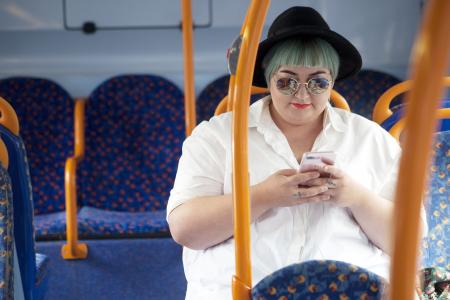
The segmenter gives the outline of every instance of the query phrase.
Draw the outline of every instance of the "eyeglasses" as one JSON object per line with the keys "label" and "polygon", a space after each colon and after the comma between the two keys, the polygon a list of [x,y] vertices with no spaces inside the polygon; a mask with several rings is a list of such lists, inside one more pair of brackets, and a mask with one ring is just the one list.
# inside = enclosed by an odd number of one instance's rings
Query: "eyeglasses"
{"label": "eyeglasses", "polygon": [[302,83],[293,78],[286,77],[284,78],[280,78],[276,79],[276,86],[279,91],[285,95],[293,95],[297,93],[301,85],[305,85],[305,87],[309,93],[317,95],[322,93],[326,91],[330,86],[332,81],[321,77],[309,79],[306,83]]}

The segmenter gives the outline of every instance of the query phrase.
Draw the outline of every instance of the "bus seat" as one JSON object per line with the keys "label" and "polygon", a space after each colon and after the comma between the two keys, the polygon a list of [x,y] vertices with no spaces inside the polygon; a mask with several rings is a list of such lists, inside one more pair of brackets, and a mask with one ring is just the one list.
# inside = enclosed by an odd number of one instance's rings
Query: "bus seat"
{"label": "bus seat", "polygon": [[14,299],[14,253],[13,246],[14,241],[13,228],[13,202],[11,184],[9,175],[4,166],[0,163],[0,252],[2,253],[0,256],[0,299]]}
{"label": "bus seat", "polygon": [[[24,291],[25,299],[43,299],[36,296],[44,295],[48,277],[46,274],[47,263],[37,263],[36,259],[38,255],[35,251],[35,241],[33,211],[33,199],[29,168],[27,159],[27,155],[23,141],[21,137],[13,133],[7,128],[0,124],[0,136],[6,146],[9,157],[9,165],[7,170],[11,180],[13,204],[14,210],[14,232],[15,246],[20,269],[21,279]],[[0,110],[2,117],[9,113],[14,113],[11,106],[4,99],[0,98]],[[49,258],[40,255],[39,259],[46,261]],[[41,274],[44,276],[39,279],[36,275]],[[11,110],[6,109],[8,106]]]}
{"label": "bus seat", "polygon": [[214,114],[216,108],[220,101],[228,94],[229,82],[230,75],[223,75],[210,83],[201,91],[196,101],[196,111],[198,123],[204,120],[209,120]]}
{"label": "bus seat", "polygon": [[[223,75],[210,83],[202,90],[198,97],[196,101],[197,117],[198,123],[204,120],[209,120],[212,116],[213,118],[216,108],[222,99],[228,94],[229,86],[229,75]],[[250,102],[252,103],[264,96],[264,94],[256,94],[251,96]]]}
{"label": "bus seat", "polygon": [[[401,80],[391,75],[380,71],[365,69],[359,72],[358,74],[351,78],[336,82],[334,85],[334,89],[342,95],[347,100],[352,112],[359,114],[369,119],[372,119],[372,112],[376,102],[381,95],[390,87],[400,82]],[[397,99],[391,104],[394,106],[400,104],[401,99]]]}
{"label": "bus seat", "polygon": [[[73,152],[73,100],[66,90],[53,81],[45,79],[26,77],[13,77],[0,80],[0,96],[4,97],[13,107],[16,112],[20,122],[20,135],[25,145],[29,161],[34,205],[34,214],[40,216],[35,221],[36,237],[39,239],[51,236],[63,236],[65,232],[65,219],[60,217],[64,216],[65,203],[64,194],[64,173],[65,161]],[[56,216],[49,213],[57,213]]]}
{"label": "bus seat", "polygon": [[434,161],[431,167],[431,172],[429,188],[426,193],[425,208],[427,212],[428,234],[422,241],[422,267],[442,267],[450,271],[450,225],[449,221],[450,217],[449,192],[450,168],[450,131],[443,131],[435,134],[435,139],[433,143],[433,147]]}
{"label": "bus seat", "polygon": [[84,158],[78,166],[77,187],[78,203],[82,206],[78,214],[80,237],[107,235],[109,236],[170,234],[165,218],[165,209],[175,176],[183,142],[185,138],[184,107],[183,93],[175,84],[161,77],[150,75],[121,75],[107,80],[98,86],[91,94],[86,104],[85,113],[85,149]]}
{"label": "bus seat", "polygon": [[385,281],[377,275],[365,269],[344,262],[328,260],[321,261],[313,260],[288,266],[273,273],[262,280],[253,287],[252,292],[252,299],[256,300],[297,299],[381,299],[382,294],[385,286]]}
{"label": "bus seat", "polygon": [[[392,108],[392,115],[382,122],[380,125],[382,127],[387,131],[389,131],[405,114],[405,104],[401,104]],[[450,130],[450,121],[449,119],[445,119],[440,122],[438,129],[436,130],[439,131],[443,131]],[[442,102],[441,108],[450,108],[450,99],[443,99]]]}

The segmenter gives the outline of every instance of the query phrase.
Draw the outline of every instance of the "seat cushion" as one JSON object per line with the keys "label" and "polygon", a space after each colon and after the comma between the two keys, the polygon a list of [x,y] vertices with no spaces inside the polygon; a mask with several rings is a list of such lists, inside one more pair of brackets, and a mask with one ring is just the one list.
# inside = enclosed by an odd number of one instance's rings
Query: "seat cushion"
{"label": "seat cushion", "polygon": [[34,219],[35,231],[36,239],[38,240],[61,239],[65,239],[66,229],[66,215],[65,211],[61,212],[51,213],[46,214],[36,215]]}
{"label": "seat cushion", "polygon": [[134,237],[169,236],[169,229],[166,220],[166,211],[162,210],[143,212],[124,212],[110,211],[86,206],[81,208],[78,215],[79,225],[79,233],[82,238],[107,237]]}

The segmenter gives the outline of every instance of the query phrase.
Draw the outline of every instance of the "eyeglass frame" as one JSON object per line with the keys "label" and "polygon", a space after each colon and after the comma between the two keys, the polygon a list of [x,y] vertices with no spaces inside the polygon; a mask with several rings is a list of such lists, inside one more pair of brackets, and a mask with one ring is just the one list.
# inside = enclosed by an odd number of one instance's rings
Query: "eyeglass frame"
{"label": "eyeglass frame", "polygon": [[[291,77],[282,77],[274,76],[275,82],[275,86],[279,92],[283,94],[283,95],[290,96],[295,95],[299,91],[301,86],[304,85],[306,90],[311,94],[315,95],[319,95],[323,93],[328,90],[331,85],[333,84],[333,80],[328,80],[327,78],[319,77],[315,77],[311,78],[305,83]],[[293,81],[297,84],[297,88],[291,93],[286,93],[280,89],[277,85],[277,82],[281,79],[288,79],[289,81]],[[328,82],[328,84],[327,88],[323,89],[319,92],[318,93],[311,90],[308,86],[308,85],[312,80],[316,80],[319,79],[324,80]]]}

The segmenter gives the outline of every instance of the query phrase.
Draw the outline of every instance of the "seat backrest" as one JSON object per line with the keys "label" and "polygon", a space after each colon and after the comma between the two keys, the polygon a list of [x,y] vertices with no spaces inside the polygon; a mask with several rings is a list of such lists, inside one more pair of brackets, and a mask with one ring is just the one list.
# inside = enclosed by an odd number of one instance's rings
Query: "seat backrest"
{"label": "seat backrest", "polygon": [[196,102],[196,106],[197,124],[204,120],[209,120],[214,114],[216,108],[219,103],[228,93],[230,75],[223,75],[210,83],[202,90],[197,98]]}
{"label": "seat backrest", "polygon": [[427,212],[428,232],[428,236],[422,241],[423,267],[437,267],[450,268],[450,222],[449,188],[450,176],[450,131],[443,131],[435,134],[435,139],[433,145],[433,151],[434,159],[431,167],[430,182],[425,203],[425,207]]}
{"label": "seat backrest", "polygon": [[185,136],[183,92],[171,82],[161,77],[146,75],[125,75],[112,78],[104,82],[92,92],[86,104],[85,115],[85,156],[78,168],[78,201],[84,205],[110,210],[135,212],[165,209],[170,191],[173,185],[182,146]]}
{"label": "seat backrest", "polygon": [[13,244],[14,240],[13,229],[13,201],[10,177],[6,169],[0,164],[0,254],[0,299],[14,299],[14,255]]}
{"label": "seat backrest", "polygon": [[[382,122],[380,125],[382,127],[387,131],[389,131],[399,120],[405,116],[405,112],[406,104],[401,104],[392,108],[392,115]],[[438,131],[443,131],[450,130],[450,119],[444,119],[439,121],[439,126],[437,130]],[[450,99],[443,99],[442,101],[441,108],[450,108]]]}
{"label": "seat backrest", "polygon": [[35,214],[40,214],[61,211],[65,209],[64,190],[64,173],[65,161],[73,152],[73,101],[68,93],[55,82],[45,79],[22,77],[14,77],[0,80],[0,96],[10,102],[17,114],[20,122],[20,134],[25,144],[31,169],[31,180],[33,184],[33,194]]}
{"label": "seat backrest", "polygon": [[[196,102],[197,124],[204,120],[208,120],[213,117],[216,109],[220,102],[228,93],[229,87],[229,83],[230,75],[223,75],[210,83],[202,90],[197,99]],[[252,103],[264,96],[263,94],[253,94],[251,96],[250,103]]]}
{"label": "seat backrest", "polygon": [[265,278],[258,283],[252,288],[252,299],[257,300],[273,300],[283,299],[287,300],[300,299],[381,299],[385,284],[381,277],[365,269],[344,262],[328,260],[322,261],[307,261],[302,263],[290,265],[275,272]]}
{"label": "seat backrest", "polygon": [[[33,213],[33,200],[30,176],[25,147],[21,138],[2,125],[0,125],[0,137],[5,143],[9,157],[8,173],[11,179],[12,192],[14,212],[14,232],[15,242],[20,269],[21,278],[26,299],[32,299],[33,292],[36,275],[35,240],[34,236]],[[2,115],[6,114],[5,106],[6,100],[0,99],[0,110]]]}
{"label": "seat backrest", "polygon": [[[360,71],[356,76],[334,83],[334,89],[342,95],[347,100],[352,112],[359,114],[369,119],[372,119],[372,114],[375,104],[380,96],[390,87],[400,82],[400,79],[386,73],[374,70],[365,69]],[[401,99],[396,99],[392,104],[393,106],[400,104]]]}

